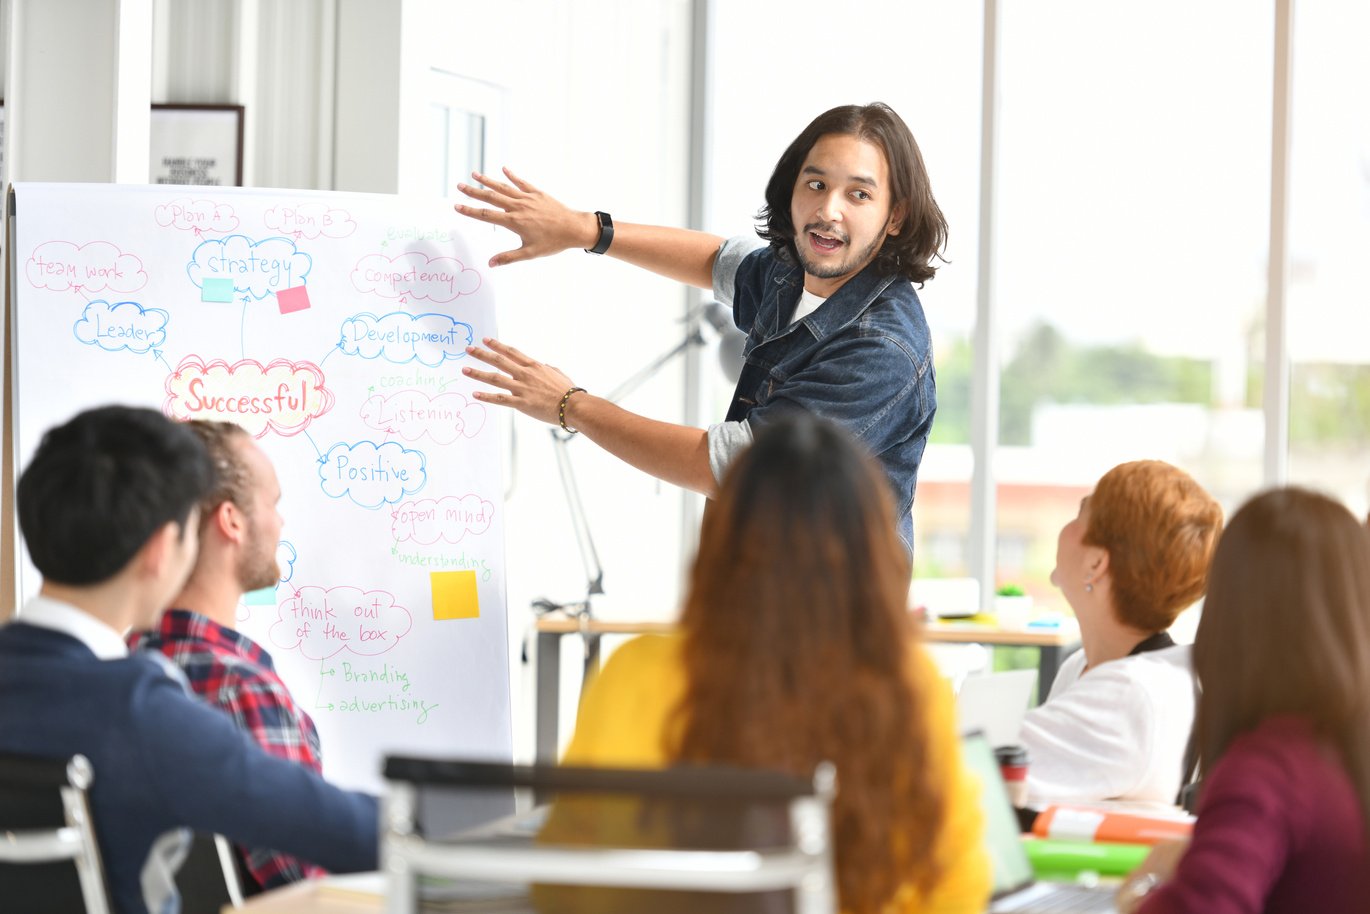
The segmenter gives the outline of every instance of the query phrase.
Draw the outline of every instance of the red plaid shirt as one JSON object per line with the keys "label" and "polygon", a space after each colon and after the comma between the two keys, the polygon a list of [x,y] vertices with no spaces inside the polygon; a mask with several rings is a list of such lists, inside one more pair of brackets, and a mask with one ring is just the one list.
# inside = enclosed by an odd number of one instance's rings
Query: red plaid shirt
{"label": "red plaid shirt", "polygon": [[[193,689],[201,698],[225,710],[267,753],[305,765],[321,774],[321,756],[319,738],[313,721],[295,702],[275,671],[270,655],[247,636],[196,613],[175,609],[164,612],[157,630],[129,635],[130,649],[159,650],[183,670]],[[264,889],[324,874],[321,868],[270,850],[238,848],[248,870]]]}

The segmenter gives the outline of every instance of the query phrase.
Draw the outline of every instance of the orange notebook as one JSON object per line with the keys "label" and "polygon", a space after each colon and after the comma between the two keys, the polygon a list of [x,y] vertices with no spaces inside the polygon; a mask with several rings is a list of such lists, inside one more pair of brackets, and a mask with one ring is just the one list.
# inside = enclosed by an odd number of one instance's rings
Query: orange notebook
{"label": "orange notebook", "polygon": [[1033,823],[1032,832],[1039,837],[1065,840],[1139,844],[1154,844],[1163,840],[1185,838],[1192,832],[1193,819],[1126,813],[1080,807],[1050,806],[1041,812]]}

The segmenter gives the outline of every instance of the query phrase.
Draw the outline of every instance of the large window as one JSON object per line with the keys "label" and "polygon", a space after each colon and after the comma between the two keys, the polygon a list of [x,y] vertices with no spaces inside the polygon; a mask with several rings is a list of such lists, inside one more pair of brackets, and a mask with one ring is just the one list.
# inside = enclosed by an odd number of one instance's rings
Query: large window
{"label": "large window", "polygon": [[[990,516],[996,533],[990,584],[1019,583],[1049,606],[1062,605],[1049,582],[1058,531],[1102,474],[1119,462],[1157,457],[1187,469],[1230,510],[1273,479],[1267,477],[1266,335],[1268,300],[1276,0],[1102,4],[1085,0],[1047,0],[1031,4],[999,2],[992,303],[998,402]],[[879,98],[892,102],[914,128],[951,227],[950,262],[922,292],[937,355],[939,409],[915,500],[916,576],[974,576],[978,518],[974,509],[972,388],[989,373],[974,348],[979,232],[982,4],[860,3],[861,20],[881,26],[827,42],[819,65],[782,68],[753,52],[752,37],[763,32],[782,46],[801,47],[823,10],[801,1],[779,16],[757,4],[713,4],[709,229],[747,232],[777,153],[814,113],[834,104]],[[1362,255],[1370,244],[1370,66],[1355,41],[1370,28],[1370,7],[1345,0],[1299,6],[1295,26],[1288,341],[1291,362],[1289,478],[1329,489],[1359,512],[1370,498],[1370,361],[1361,342],[1370,330],[1370,262]]]}
{"label": "large window", "polygon": [[1057,532],[1103,473],[1120,462],[1145,458],[1163,459],[1186,469],[1230,508],[1260,485],[1264,428],[1260,388],[1268,234],[1273,17],[1270,4],[1238,0],[1193,5],[1182,0],[1126,5],[1054,0],[1027,5],[1003,3],[995,287],[1001,378],[996,470],[1000,584],[1010,580],[1053,602],[1057,596],[1046,579],[1054,564]]}
{"label": "large window", "polygon": [[1370,346],[1370,135],[1370,62],[1358,40],[1370,31],[1370,7],[1361,2],[1298,3],[1294,28],[1288,344],[1291,361],[1290,396],[1290,480],[1327,490],[1364,516],[1370,475]]}

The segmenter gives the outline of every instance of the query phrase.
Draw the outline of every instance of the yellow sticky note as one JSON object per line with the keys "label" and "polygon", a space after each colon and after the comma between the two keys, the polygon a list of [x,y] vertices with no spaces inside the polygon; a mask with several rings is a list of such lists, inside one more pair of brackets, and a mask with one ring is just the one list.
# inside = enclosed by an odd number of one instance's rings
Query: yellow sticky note
{"label": "yellow sticky note", "polygon": [[477,587],[476,572],[471,570],[464,571],[430,572],[432,595],[433,619],[438,620],[480,618]]}

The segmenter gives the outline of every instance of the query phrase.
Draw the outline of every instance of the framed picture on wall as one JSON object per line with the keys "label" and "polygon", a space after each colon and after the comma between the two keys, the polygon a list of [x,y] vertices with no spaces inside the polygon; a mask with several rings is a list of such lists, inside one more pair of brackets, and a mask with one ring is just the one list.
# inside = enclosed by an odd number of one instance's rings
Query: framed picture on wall
{"label": "framed picture on wall", "polygon": [[243,177],[243,132],[244,106],[237,105],[153,104],[151,113],[150,172],[149,182],[155,184],[241,186]]}

